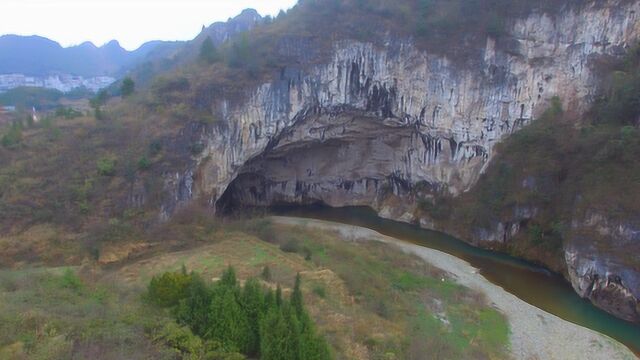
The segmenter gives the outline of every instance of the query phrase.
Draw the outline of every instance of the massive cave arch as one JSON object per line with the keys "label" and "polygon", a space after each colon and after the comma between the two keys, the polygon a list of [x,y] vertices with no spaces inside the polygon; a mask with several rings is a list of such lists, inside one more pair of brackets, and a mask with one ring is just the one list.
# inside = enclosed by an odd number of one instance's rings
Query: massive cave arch
{"label": "massive cave arch", "polygon": [[421,136],[412,124],[403,123],[395,119],[377,117],[360,110],[341,108],[338,112],[326,111],[305,117],[272,141],[264,152],[248,161],[243,165],[216,204],[217,211],[226,212],[245,206],[254,207],[284,204],[301,204],[324,203],[332,206],[361,205],[375,206],[381,196],[390,193],[401,194],[410,191],[411,157],[424,152],[424,144]]}

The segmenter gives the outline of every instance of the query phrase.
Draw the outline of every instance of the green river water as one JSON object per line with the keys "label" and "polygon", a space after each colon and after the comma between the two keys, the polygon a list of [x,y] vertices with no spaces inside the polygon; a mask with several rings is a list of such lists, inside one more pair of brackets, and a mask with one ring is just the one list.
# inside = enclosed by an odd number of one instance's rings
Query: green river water
{"label": "green river water", "polygon": [[439,232],[422,229],[418,226],[381,218],[371,209],[366,207],[356,207],[334,208],[319,206],[291,207],[273,207],[274,214],[320,219],[365,227],[389,236],[450,254],[466,261],[478,269],[485,278],[528,303],[566,320],[607,335],[628,346],[636,355],[640,356],[640,326],[617,318],[601,310],[576,294],[569,283],[561,276],[539,266],[505,254],[475,247],[455,238]]}

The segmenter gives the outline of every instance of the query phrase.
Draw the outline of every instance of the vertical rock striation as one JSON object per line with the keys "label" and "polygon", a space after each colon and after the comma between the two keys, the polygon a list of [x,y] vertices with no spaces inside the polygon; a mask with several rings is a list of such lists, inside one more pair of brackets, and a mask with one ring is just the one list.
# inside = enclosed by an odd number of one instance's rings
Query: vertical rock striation
{"label": "vertical rock striation", "polygon": [[[566,10],[560,14],[531,13],[528,17],[511,21],[509,33],[497,40],[490,38],[481,46],[479,59],[453,59],[436,52],[418,50],[410,40],[387,39],[382,46],[345,40],[336,43],[333,55],[328,63],[308,69],[284,68],[269,82],[258,86],[243,103],[234,105],[225,98],[212,99],[225,125],[198,128],[196,133],[205,148],[185,170],[167,175],[165,185],[173,195],[163,209],[163,216],[168,216],[178,206],[196,197],[206,197],[214,206],[225,193],[226,200],[253,205],[266,205],[278,202],[304,203],[321,201],[334,205],[369,205],[381,211],[380,194],[391,191],[400,197],[415,184],[446,190],[453,195],[469,190],[493,156],[496,144],[536,118],[545,109],[552,98],[558,96],[566,109],[579,114],[587,110],[597,91],[598,79],[594,64],[601,56],[621,56],[640,34],[640,1],[609,1],[590,2],[578,10]],[[594,291],[586,291],[586,287],[608,287],[586,278],[607,279],[608,264],[584,265],[587,258],[582,252],[567,249],[566,258],[572,283],[581,295],[593,298]],[[619,285],[637,304],[638,284],[629,284],[626,280]],[[401,218],[404,210],[388,212],[390,216]],[[485,234],[489,242],[496,236]]]}

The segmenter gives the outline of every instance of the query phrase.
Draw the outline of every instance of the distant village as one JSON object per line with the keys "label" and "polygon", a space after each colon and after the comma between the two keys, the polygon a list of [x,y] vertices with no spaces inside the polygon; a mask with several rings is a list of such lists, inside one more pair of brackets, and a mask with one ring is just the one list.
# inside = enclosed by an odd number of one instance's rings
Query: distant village
{"label": "distant village", "polygon": [[[53,89],[66,93],[79,88],[85,88],[93,92],[97,92],[102,89],[114,83],[117,79],[107,76],[101,76],[86,78],[80,76],[64,74],[46,76],[46,77],[29,76],[22,74],[0,74],[0,93],[16,88],[23,87],[31,87]],[[7,104],[4,105],[0,104],[0,125],[10,122],[17,110],[16,106]],[[88,106],[85,101],[70,102],[65,106],[81,111],[85,111]],[[37,123],[38,113],[44,109],[37,108],[35,104],[26,109],[29,113],[29,116]]]}
{"label": "distant village", "polygon": [[74,89],[84,87],[94,92],[107,87],[117,80],[108,76],[101,76],[86,78],[79,76],[66,74],[50,75],[45,77],[29,76],[22,74],[0,74],[0,92],[2,92],[19,87],[35,87],[53,89],[59,90],[64,93],[69,92]]}

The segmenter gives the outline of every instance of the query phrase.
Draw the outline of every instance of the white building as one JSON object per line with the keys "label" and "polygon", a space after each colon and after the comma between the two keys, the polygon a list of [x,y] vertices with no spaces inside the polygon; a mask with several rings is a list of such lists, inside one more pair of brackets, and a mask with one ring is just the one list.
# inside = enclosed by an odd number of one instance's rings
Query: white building
{"label": "white building", "polygon": [[108,76],[102,76],[87,78],[80,76],[66,74],[52,75],[44,77],[38,77],[26,76],[22,74],[0,74],[0,92],[5,91],[19,87],[37,87],[42,88],[55,89],[65,93],[83,86],[94,92],[107,87],[116,81],[116,79]]}

